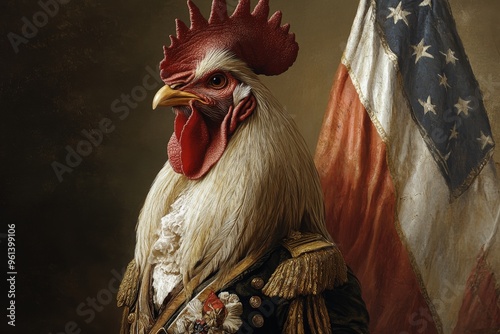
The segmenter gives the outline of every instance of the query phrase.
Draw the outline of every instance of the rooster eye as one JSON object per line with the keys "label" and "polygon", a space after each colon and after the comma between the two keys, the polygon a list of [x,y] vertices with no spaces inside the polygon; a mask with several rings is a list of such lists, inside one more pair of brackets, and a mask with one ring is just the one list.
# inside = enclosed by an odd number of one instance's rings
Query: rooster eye
{"label": "rooster eye", "polygon": [[208,84],[213,88],[217,89],[221,89],[225,87],[227,83],[227,79],[226,76],[220,73],[219,73],[212,75],[209,79]]}

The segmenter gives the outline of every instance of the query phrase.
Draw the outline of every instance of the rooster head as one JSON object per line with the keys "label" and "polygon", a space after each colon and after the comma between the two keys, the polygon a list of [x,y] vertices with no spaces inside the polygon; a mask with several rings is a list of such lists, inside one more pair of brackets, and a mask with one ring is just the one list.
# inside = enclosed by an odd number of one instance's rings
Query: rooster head
{"label": "rooster head", "polygon": [[281,25],[281,12],[277,12],[268,19],[269,11],[269,0],[260,0],[252,13],[250,9],[250,0],[240,0],[232,15],[227,14],[226,0],[213,0],[210,17],[207,21],[193,2],[188,0],[191,24],[190,29],[180,20],[176,21],[177,36],[170,36],[171,45],[164,48],[164,58],[160,64],[160,74],[165,84],[157,93],[153,100],[153,109],[159,106],[171,106],[175,114],[174,132],[168,144],[169,161],[173,169],[191,179],[198,179],[204,176],[217,162],[222,156],[231,137],[241,123],[254,113],[259,103],[253,94],[251,85],[245,81],[241,73],[249,70],[256,74],[275,75],[282,73],[290,67],[297,57],[298,49],[294,34],[289,33],[289,24]]}

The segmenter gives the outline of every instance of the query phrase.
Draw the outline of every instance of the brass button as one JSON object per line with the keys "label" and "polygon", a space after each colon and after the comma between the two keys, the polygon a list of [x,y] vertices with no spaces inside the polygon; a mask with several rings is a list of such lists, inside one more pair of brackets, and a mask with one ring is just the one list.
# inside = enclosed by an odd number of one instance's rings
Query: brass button
{"label": "brass button", "polygon": [[264,281],[263,279],[259,277],[254,277],[251,282],[251,286],[255,289],[259,290],[263,288],[264,286]]}
{"label": "brass button", "polygon": [[254,327],[259,328],[263,327],[264,325],[264,318],[261,314],[257,314],[253,316],[251,320]]}
{"label": "brass button", "polygon": [[250,305],[254,308],[259,308],[261,306],[262,302],[261,298],[258,296],[252,296],[249,301]]}
{"label": "brass button", "polygon": [[135,320],[135,315],[134,313],[130,313],[127,318],[128,321],[131,325]]}

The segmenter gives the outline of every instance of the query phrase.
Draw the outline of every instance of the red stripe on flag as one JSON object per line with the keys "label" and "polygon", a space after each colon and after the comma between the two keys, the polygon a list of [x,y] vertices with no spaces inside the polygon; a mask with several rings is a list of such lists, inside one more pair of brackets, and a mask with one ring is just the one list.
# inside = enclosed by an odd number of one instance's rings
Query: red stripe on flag
{"label": "red stripe on flag", "polygon": [[411,265],[409,256],[397,232],[395,218],[395,190],[386,159],[386,147],[359,98],[345,66],[341,65],[338,70],[318,142],[315,159],[320,175],[325,198],[327,225],[332,236],[342,250],[348,264],[354,271],[361,282],[365,301],[370,314],[370,328],[372,333],[437,333],[436,327]]}
{"label": "red stripe on flag", "polygon": [[494,334],[499,333],[500,327],[500,299],[499,297],[500,291],[496,290],[496,278],[487,263],[487,252],[483,251],[478,258],[478,261],[467,282],[464,299],[459,313],[458,322],[453,334],[478,333],[488,334],[489,333]]}

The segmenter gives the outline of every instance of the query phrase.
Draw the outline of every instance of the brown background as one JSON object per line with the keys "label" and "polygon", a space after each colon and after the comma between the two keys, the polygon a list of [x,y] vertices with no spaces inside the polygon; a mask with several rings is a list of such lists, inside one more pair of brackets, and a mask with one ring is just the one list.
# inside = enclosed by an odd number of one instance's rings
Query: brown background
{"label": "brown background", "polygon": [[[150,106],[155,90],[142,88],[143,96],[137,95],[152,69],[156,69],[169,33],[174,33],[174,17],[187,20],[185,0],[119,1],[81,0],[59,5],[58,11],[15,53],[6,35],[10,32],[22,35],[23,16],[33,23],[33,15],[43,10],[35,1],[3,1],[1,8],[0,72],[2,76],[0,84],[2,118],[0,215],[4,227],[0,241],[5,255],[5,224],[16,224],[17,274],[16,286],[17,326],[8,328],[7,333],[109,333],[118,332],[119,312],[114,305],[115,276],[133,255],[135,221],[150,184],[166,158],[165,146],[171,133],[173,114],[164,110],[152,112]],[[296,120],[312,152],[315,146],[333,77],[345,46],[358,2],[333,0],[296,1],[271,0],[272,10],[282,9],[285,22],[290,22],[301,48],[297,63],[284,75],[264,79]],[[465,47],[482,88],[496,139],[500,131],[500,65],[500,26],[498,22],[500,3],[496,0],[453,0],[451,4]],[[59,182],[51,166],[54,161],[65,163],[68,146],[74,148],[84,139],[81,131],[96,128],[106,118],[112,122],[113,131],[105,135],[101,143]],[[139,98],[131,102],[128,115],[113,112],[112,102],[134,92]],[[204,12],[208,13],[209,1],[197,0]],[[234,8],[235,0],[228,0],[228,5]],[[156,83],[152,79],[146,82],[152,87]],[[8,299],[2,297],[2,310]]]}

